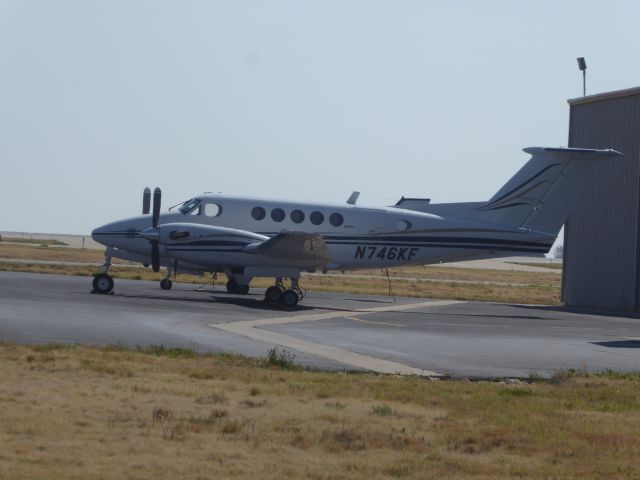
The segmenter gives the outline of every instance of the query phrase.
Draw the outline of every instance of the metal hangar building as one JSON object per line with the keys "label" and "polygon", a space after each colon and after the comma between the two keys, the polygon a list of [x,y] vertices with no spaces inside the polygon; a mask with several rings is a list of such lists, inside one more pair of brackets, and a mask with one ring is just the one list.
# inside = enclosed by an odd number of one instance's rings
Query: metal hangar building
{"label": "metal hangar building", "polygon": [[562,298],[567,306],[635,312],[640,312],[640,87],[587,96],[569,100],[570,114],[568,146],[572,147],[593,148],[611,148],[623,153],[626,157],[603,161],[594,179],[584,193],[578,205],[565,224]]}

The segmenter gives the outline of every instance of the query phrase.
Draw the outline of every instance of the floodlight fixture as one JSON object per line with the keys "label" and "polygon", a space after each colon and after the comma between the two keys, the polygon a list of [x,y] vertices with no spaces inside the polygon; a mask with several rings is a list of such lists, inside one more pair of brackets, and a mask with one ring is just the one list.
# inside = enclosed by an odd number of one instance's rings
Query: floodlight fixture
{"label": "floodlight fixture", "polygon": [[585,71],[587,69],[586,62],[584,57],[578,57],[577,60],[579,67],[579,68],[581,71]]}
{"label": "floodlight fixture", "polygon": [[584,57],[578,57],[577,60],[579,68],[582,72],[583,76],[583,96],[586,96],[586,71],[587,67],[586,62]]}

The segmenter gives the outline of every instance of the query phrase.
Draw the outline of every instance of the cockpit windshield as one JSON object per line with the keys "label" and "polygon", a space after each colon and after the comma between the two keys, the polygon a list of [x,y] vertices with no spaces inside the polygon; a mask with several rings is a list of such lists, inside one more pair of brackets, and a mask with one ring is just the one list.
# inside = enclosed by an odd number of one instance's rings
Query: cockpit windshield
{"label": "cockpit windshield", "polygon": [[186,215],[190,213],[195,209],[201,204],[201,200],[197,198],[193,198],[185,202],[179,209],[180,212]]}

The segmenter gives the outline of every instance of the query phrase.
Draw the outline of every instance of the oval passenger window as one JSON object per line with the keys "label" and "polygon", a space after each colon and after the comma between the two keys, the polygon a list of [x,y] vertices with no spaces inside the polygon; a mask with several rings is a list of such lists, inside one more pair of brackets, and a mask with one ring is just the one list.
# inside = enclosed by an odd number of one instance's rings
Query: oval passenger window
{"label": "oval passenger window", "polygon": [[206,203],[204,206],[204,215],[210,217],[215,217],[220,215],[222,211],[222,209],[220,205],[213,203]]}
{"label": "oval passenger window", "polygon": [[337,227],[343,224],[344,220],[343,216],[341,214],[337,213],[332,213],[329,218],[330,223],[335,227]]}
{"label": "oval passenger window", "polygon": [[298,224],[304,221],[305,217],[305,213],[301,211],[296,209],[291,212],[291,219],[293,222]]}
{"label": "oval passenger window", "polygon": [[280,208],[274,208],[271,213],[271,217],[274,221],[278,222],[282,222],[284,220],[285,216],[285,211]]}
{"label": "oval passenger window", "polygon": [[257,206],[252,209],[252,210],[251,214],[254,219],[259,221],[265,218],[266,214],[266,212],[264,208]]}
{"label": "oval passenger window", "polygon": [[324,216],[321,212],[317,211],[315,211],[310,214],[310,219],[311,223],[315,225],[319,225],[323,223],[324,221]]}

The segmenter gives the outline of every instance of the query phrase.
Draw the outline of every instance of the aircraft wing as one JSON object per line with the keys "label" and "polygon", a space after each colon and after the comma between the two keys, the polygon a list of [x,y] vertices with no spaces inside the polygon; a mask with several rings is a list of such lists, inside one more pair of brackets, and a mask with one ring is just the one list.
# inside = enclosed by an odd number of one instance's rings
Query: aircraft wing
{"label": "aircraft wing", "polygon": [[308,268],[321,266],[331,262],[331,255],[322,237],[317,235],[301,232],[284,232],[262,242],[248,245],[244,250],[247,253],[253,253],[266,256],[299,266]]}

